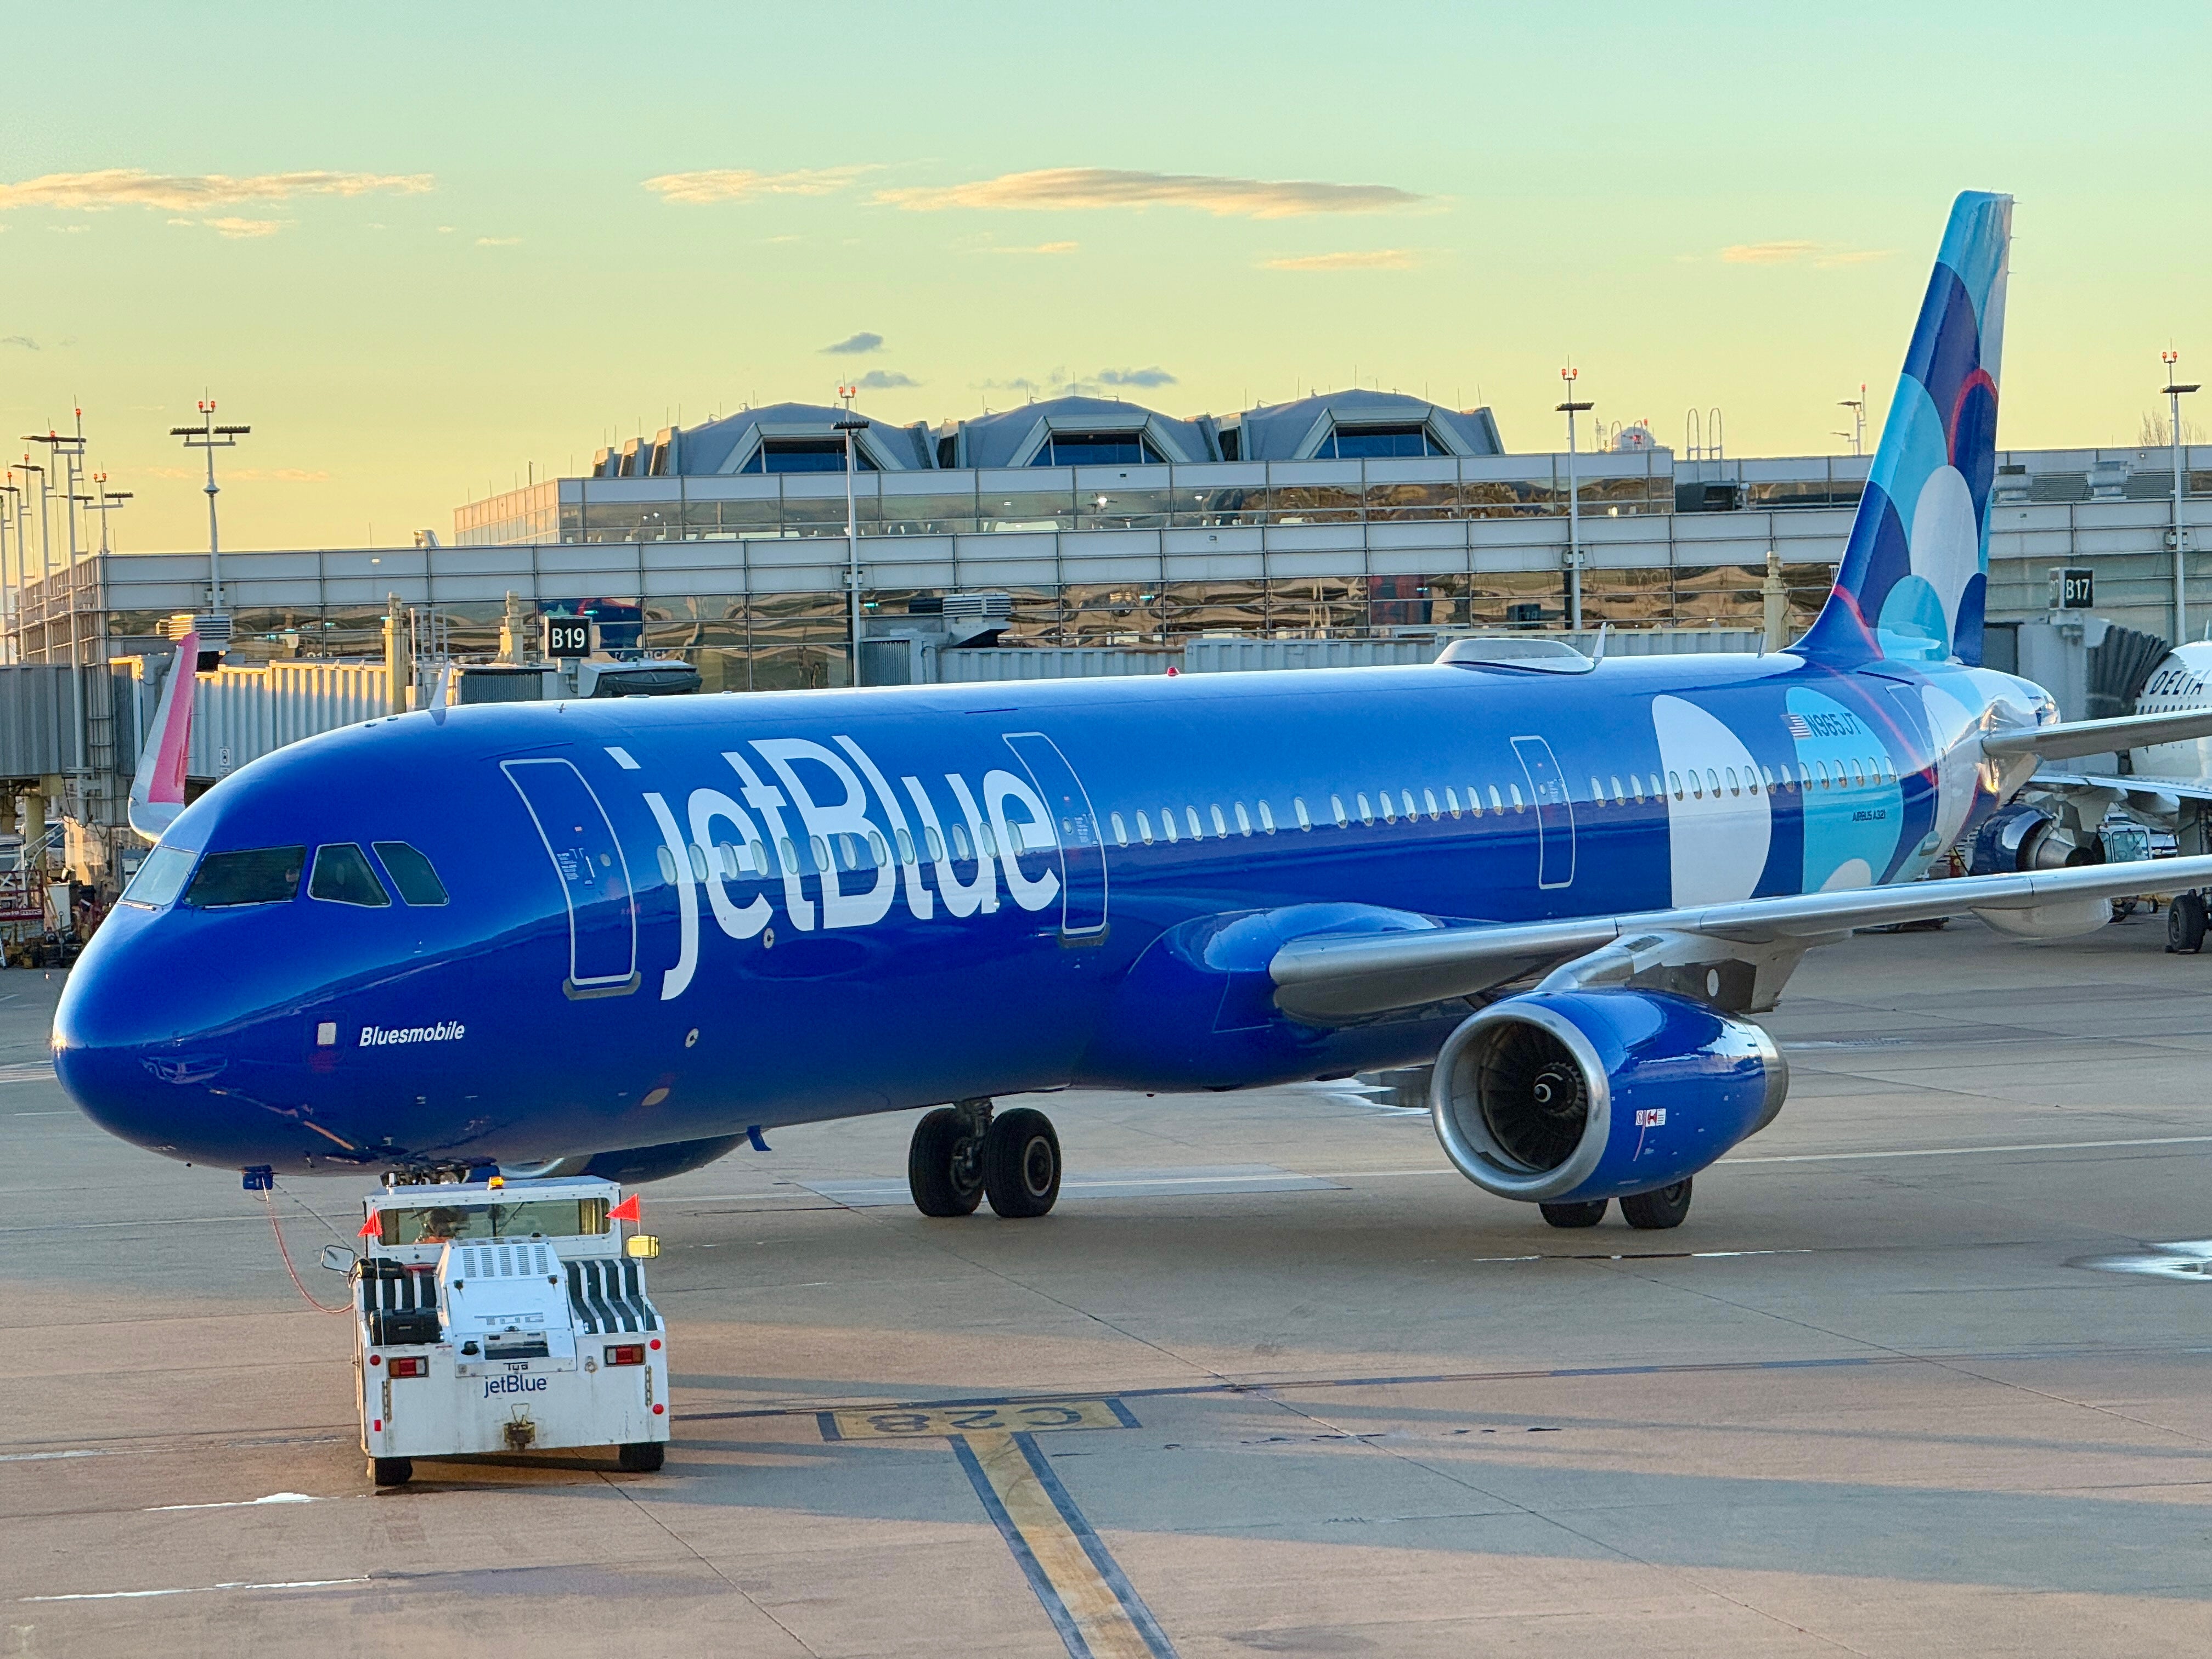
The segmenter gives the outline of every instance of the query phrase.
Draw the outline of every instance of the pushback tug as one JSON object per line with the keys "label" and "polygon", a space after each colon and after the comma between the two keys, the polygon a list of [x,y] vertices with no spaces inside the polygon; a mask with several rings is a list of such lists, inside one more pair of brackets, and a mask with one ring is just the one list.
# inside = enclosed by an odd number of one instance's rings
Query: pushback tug
{"label": "pushback tug", "polygon": [[465,1182],[393,1185],[367,1197],[359,1258],[334,1244],[324,1251],[324,1265],[349,1271],[355,1292],[356,1375],[363,1448],[376,1486],[398,1486],[412,1478],[414,1458],[614,1445],[623,1470],[647,1473],[661,1468],[669,1436],[666,1330],[646,1290],[642,1262],[658,1254],[658,1240],[640,1232],[623,1237],[620,1223],[637,1220],[636,1199],[623,1203],[617,1183],[593,1178],[513,1181],[495,1177]]}

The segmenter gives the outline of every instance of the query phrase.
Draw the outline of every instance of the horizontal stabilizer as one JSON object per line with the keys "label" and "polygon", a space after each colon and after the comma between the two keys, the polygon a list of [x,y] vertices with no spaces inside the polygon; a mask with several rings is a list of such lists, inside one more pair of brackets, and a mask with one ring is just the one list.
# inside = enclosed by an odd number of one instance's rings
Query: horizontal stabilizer
{"label": "horizontal stabilizer", "polygon": [[2212,736],[2212,708],[2076,721],[1987,735],[1981,739],[1984,754],[1995,759],[2032,756],[2040,759],[2060,759],[2127,750]]}
{"label": "horizontal stabilizer", "polygon": [[1983,912],[2031,912],[2053,904],[2212,886],[2212,855],[1870,887],[1613,917],[1458,927],[1383,935],[1308,937],[1285,945],[1269,963],[1278,1005],[1293,1016],[1324,1021],[1359,1017],[1478,993],[1639,934],[1666,933],[1699,935],[1756,945],[1839,938],[1856,929]]}

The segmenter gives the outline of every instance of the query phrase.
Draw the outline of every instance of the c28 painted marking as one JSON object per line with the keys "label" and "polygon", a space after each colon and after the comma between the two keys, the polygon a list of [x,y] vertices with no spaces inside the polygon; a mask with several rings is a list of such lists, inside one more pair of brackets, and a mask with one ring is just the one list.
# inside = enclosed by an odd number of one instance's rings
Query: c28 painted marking
{"label": "c28 painted marking", "polygon": [[912,1407],[887,1410],[845,1409],[818,1413],[820,1430],[824,1440],[843,1440],[939,1437],[982,1432],[1033,1432],[1058,1430],[1134,1428],[1138,1423],[1118,1400],[1094,1398],[941,1408]]}

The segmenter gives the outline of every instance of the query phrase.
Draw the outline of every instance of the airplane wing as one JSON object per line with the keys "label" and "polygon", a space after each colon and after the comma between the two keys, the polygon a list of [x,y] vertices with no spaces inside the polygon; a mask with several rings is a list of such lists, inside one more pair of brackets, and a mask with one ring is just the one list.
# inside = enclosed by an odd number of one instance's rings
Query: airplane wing
{"label": "airplane wing", "polygon": [[2050,905],[2212,885],[2212,855],[2021,873],[1953,878],[1607,917],[1441,928],[1382,935],[1311,936],[1285,944],[1269,962],[1277,1005],[1293,1016],[1327,1022],[1467,996],[1623,942],[1632,950],[1642,937],[1698,936],[1760,946],[1815,944],[1842,938],[1856,928],[1983,912],[2031,911]]}
{"label": "airplane wing", "polygon": [[2137,774],[2125,775],[2080,774],[2039,769],[2021,791],[2024,798],[2039,793],[2103,792],[2124,798],[2130,807],[2171,813],[2180,800],[2212,802],[2212,780]]}
{"label": "airplane wing", "polygon": [[2031,756],[2045,761],[2122,750],[2212,736],[2212,708],[2068,722],[2039,727],[1989,733],[1981,739],[1984,754],[1994,759]]}

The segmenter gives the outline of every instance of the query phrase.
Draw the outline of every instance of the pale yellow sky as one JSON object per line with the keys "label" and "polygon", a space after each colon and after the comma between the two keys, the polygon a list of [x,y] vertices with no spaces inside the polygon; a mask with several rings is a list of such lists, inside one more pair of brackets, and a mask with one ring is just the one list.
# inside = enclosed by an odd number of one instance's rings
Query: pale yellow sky
{"label": "pale yellow sky", "polygon": [[507,12],[398,4],[356,23],[268,5],[185,13],[143,4],[27,33],[0,129],[0,415],[26,434],[84,409],[95,463],[134,498],[112,526],[126,548],[204,545],[198,467],[167,434],[206,391],[253,434],[222,461],[224,540],[235,547],[398,542],[535,468],[573,472],[599,443],[755,400],[827,399],[841,376],[867,376],[860,406],[879,420],[935,422],[1078,382],[1190,415],[1359,380],[1495,410],[1510,449],[1559,447],[1559,367],[1571,356],[1598,412],[1681,443],[1686,406],[1723,408],[1731,453],[1832,453],[1858,383],[1885,405],[1951,195],[1969,187],[2019,196],[2000,442],[2011,447],[2133,443],[2170,340],[2212,372],[2212,217],[2185,158],[2203,151],[2207,28],[2197,5],[2149,4],[2091,16],[2062,7],[1881,5],[1815,19],[1734,5],[1577,9],[1573,16],[1474,5],[1182,7],[1130,3],[1107,15],[992,3],[945,15],[875,3],[842,8],[836,29],[783,9],[665,7],[611,31],[603,7],[543,8],[525,35]]}

